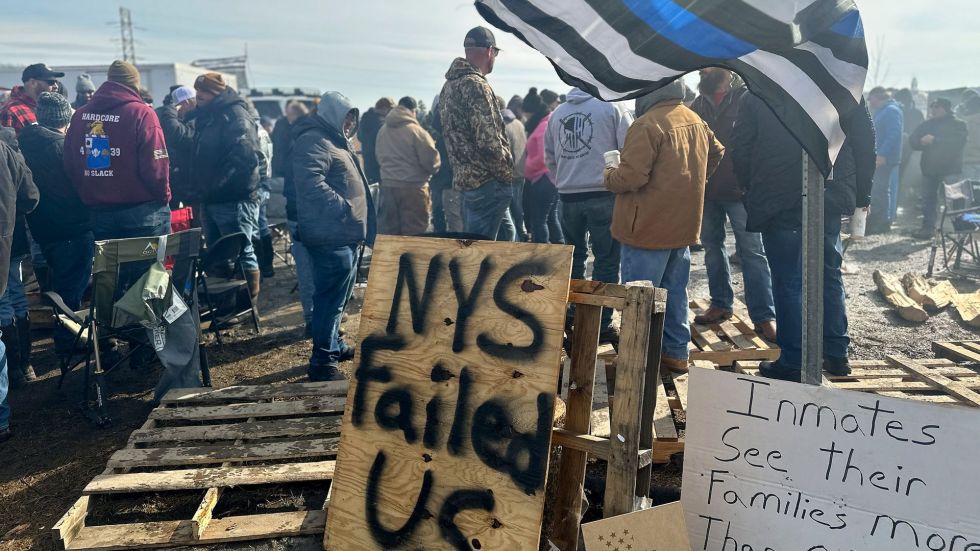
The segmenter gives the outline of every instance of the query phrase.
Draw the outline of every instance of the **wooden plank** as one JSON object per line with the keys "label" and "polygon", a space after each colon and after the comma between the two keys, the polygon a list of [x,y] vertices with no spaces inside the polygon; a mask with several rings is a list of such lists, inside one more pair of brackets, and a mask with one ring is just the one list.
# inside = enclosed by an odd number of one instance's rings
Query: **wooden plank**
{"label": "wooden plank", "polygon": [[876,270],[873,275],[874,280],[877,286],[879,291],[888,303],[894,307],[899,316],[906,320],[919,323],[927,321],[930,317],[921,306],[907,295],[901,283],[897,277],[879,270]]}
{"label": "wooden plank", "polygon": [[657,441],[676,441],[678,436],[674,422],[672,410],[669,404],[664,386],[661,381],[657,381],[657,399],[653,423],[655,436]]}
{"label": "wooden plank", "polygon": [[[646,371],[645,382],[642,395],[642,407],[640,417],[640,434],[639,445],[640,449],[652,449],[656,439],[653,425],[656,409],[658,396],[656,387],[661,386],[660,366],[663,349],[663,336],[665,320],[665,313],[654,313],[650,325],[646,330],[649,336],[648,341],[648,350],[646,358]],[[635,493],[640,499],[638,506],[643,507],[649,506],[647,502],[652,479],[652,468],[648,466],[641,466],[636,476]]]}
{"label": "wooden plank", "polygon": [[292,463],[273,465],[202,468],[141,473],[103,474],[95,477],[83,490],[83,495],[118,493],[131,493],[194,490],[199,490],[215,487],[229,487],[323,481],[331,480],[335,466],[335,461],[321,461],[320,462]]}
{"label": "wooden plank", "polygon": [[340,434],[341,418],[337,417],[314,417],[257,421],[253,423],[233,423],[217,425],[168,427],[139,430],[133,433],[133,439],[141,444],[167,442],[217,441],[226,440],[276,438],[310,436],[330,436]]}
{"label": "wooden plank", "polygon": [[568,302],[571,303],[581,305],[601,306],[621,310],[625,307],[625,299],[598,295],[578,293],[569,293]]}
{"label": "wooden plank", "polygon": [[685,442],[682,440],[674,442],[670,441],[659,441],[655,442],[651,459],[652,464],[665,464],[669,463],[674,455],[685,451]]}
{"label": "wooden plank", "polygon": [[747,336],[730,321],[725,321],[717,325],[724,335],[739,349],[752,349],[756,348],[755,343],[751,338]]}
{"label": "wooden plank", "polygon": [[81,496],[71,507],[56,523],[52,529],[52,532],[55,543],[60,549],[69,549],[79,532],[84,526],[84,521],[88,512],[89,500],[89,496]]}
{"label": "wooden plank", "polygon": [[[627,286],[588,280],[571,280],[570,285],[570,294],[586,294],[618,299],[625,299],[627,295]],[[665,289],[656,289],[655,296],[654,313],[663,313],[666,307],[667,293]]]}
{"label": "wooden plank", "polygon": [[769,348],[765,349],[743,350],[713,351],[706,351],[692,352],[689,358],[693,361],[699,360],[708,361],[720,366],[730,366],[739,361],[749,361],[753,360],[762,361],[768,360],[773,361],[779,358],[781,351],[777,348]]}
{"label": "wooden plank", "polygon": [[334,381],[332,382],[277,384],[271,385],[233,386],[216,389],[203,389],[199,388],[185,389],[172,389],[161,399],[161,404],[169,404],[178,403],[182,405],[206,402],[221,402],[252,401],[301,398],[310,397],[343,397],[347,395],[348,381]]}
{"label": "wooden plank", "polygon": [[150,419],[162,421],[180,420],[189,421],[198,421],[236,419],[295,416],[307,414],[342,413],[346,402],[346,398],[337,398],[323,397],[281,402],[232,404],[216,406],[168,407],[160,407],[153,410],[150,415]]}
{"label": "wooden plank", "polygon": [[[565,429],[577,433],[588,434],[591,428],[592,408],[602,307],[579,304],[575,309],[574,331],[571,349],[571,367],[569,371],[569,381]],[[556,480],[556,491],[552,504],[552,541],[561,549],[578,549],[579,526],[582,514],[582,500],[588,455],[584,452],[568,448],[563,450]]]}
{"label": "wooden plank", "polygon": [[940,391],[954,396],[975,407],[980,407],[980,394],[971,390],[965,384],[953,380],[934,372],[910,359],[893,356],[887,356],[889,361],[910,371],[916,374],[924,381],[934,385]]}
{"label": "wooden plank", "polygon": [[552,445],[587,453],[588,455],[597,459],[608,460],[609,454],[609,439],[590,435],[577,433],[564,429],[555,428],[552,432]]}
{"label": "wooden plank", "polygon": [[[361,315],[360,342],[354,364],[359,372],[380,374],[373,379],[364,376],[351,382],[351,400],[345,413],[326,536],[328,549],[391,549],[369,518],[390,529],[403,526],[415,509],[423,483],[428,480],[425,510],[433,513],[409,525],[405,539],[413,549],[442,549],[451,547],[438,517],[448,497],[477,496],[476,503],[494,502],[487,510],[469,508],[455,516],[455,525],[466,540],[485,549],[536,549],[540,538],[563,333],[570,287],[572,246],[380,236],[373,251],[372,265]],[[504,458],[520,447],[520,464]]]}
{"label": "wooden plank", "polygon": [[212,487],[208,489],[193,516],[191,520],[191,534],[195,540],[200,540],[209,524],[212,520],[213,511],[218,501],[221,494],[220,489]]}
{"label": "wooden plank", "polygon": [[248,444],[239,447],[219,446],[207,446],[139,449],[126,449],[115,452],[108,461],[109,467],[136,467],[209,464],[213,463],[268,460],[325,456],[337,454],[339,438],[327,438],[310,440]]}
{"label": "wooden plank", "polygon": [[635,505],[636,483],[640,429],[640,420],[637,414],[645,406],[642,402],[647,376],[647,363],[650,341],[650,330],[656,293],[652,287],[628,287],[627,305],[622,315],[620,350],[613,401],[611,405],[610,452],[607,469],[607,481],[604,502],[604,514],[609,517],[633,512]]}
{"label": "wooden plank", "polygon": [[173,521],[88,527],[82,530],[69,549],[76,550],[98,550],[102,551],[174,547],[184,545],[216,544],[319,534],[323,532],[326,520],[326,511],[293,512],[238,516],[212,520],[200,539],[194,539],[189,532],[189,524],[185,521]]}
{"label": "wooden plank", "polygon": [[980,352],[963,345],[966,343],[946,342],[932,342],[932,349],[937,355],[954,360],[965,361],[980,363]]}
{"label": "wooden plank", "polygon": [[697,331],[698,335],[703,339],[706,344],[704,351],[724,351],[731,350],[733,347],[732,343],[726,342],[719,338],[715,329],[717,326],[696,325],[696,324],[691,326],[693,331]]}

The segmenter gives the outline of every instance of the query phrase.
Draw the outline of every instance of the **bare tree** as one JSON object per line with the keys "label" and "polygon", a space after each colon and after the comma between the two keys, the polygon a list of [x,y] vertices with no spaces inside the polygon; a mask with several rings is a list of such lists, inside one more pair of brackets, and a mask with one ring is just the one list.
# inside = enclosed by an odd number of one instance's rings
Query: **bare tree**
{"label": "bare tree", "polygon": [[885,52],[887,35],[879,35],[875,41],[875,46],[869,54],[869,78],[871,87],[883,86],[888,79],[890,71],[890,63],[887,61]]}

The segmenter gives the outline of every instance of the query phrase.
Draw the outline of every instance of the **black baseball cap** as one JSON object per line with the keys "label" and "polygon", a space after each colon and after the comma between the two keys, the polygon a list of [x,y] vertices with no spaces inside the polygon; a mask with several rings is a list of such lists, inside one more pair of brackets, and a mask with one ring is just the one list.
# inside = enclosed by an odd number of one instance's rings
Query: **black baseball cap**
{"label": "black baseball cap", "polygon": [[497,48],[495,38],[491,31],[484,27],[475,27],[468,32],[464,40],[464,48]]}
{"label": "black baseball cap", "polygon": [[31,65],[25,68],[22,74],[22,82],[27,83],[30,79],[45,80],[51,80],[61,78],[65,76],[65,73],[54,71],[44,64],[42,63]]}

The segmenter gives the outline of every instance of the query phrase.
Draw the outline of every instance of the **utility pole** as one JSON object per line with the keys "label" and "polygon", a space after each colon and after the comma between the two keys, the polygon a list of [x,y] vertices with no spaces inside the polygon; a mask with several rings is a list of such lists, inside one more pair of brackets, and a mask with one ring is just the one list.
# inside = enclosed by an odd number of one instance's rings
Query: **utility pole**
{"label": "utility pole", "polygon": [[119,10],[122,51],[123,60],[134,64],[136,63],[135,44],[130,10],[124,6],[120,6]]}

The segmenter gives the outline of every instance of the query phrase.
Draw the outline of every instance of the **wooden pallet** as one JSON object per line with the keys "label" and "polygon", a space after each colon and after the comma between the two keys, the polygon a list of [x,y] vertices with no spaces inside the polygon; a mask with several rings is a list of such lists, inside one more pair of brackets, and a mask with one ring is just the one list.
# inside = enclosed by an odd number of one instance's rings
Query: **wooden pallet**
{"label": "wooden pallet", "polygon": [[[835,388],[872,393],[879,395],[945,404],[957,404],[980,408],[980,372],[970,368],[962,367],[946,359],[935,359],[915,360],[890,355],[886,360],[860,360],[851,362],[852,374],[845,377],[825,375],[824,384]],[[758,375],[758,362],[736,362],[736,371],[752,375]]]}
{"label": "wooden pallet", "polygon": [[[82,495],[52,529],[55,540],[61,549],[135,549],[197,545],[322,534],[325,528],[327,500],[318,509],[211,518],[225,490],[241,486],[264,486],[303,483],[321,490],[332,479],[348,382],[341,382],[229,387],[222,389],[189,389],[169,391],[141,428],[132,434],[126,447],[110,456],[106,470],[85,486]],[[128,500],[166,499],[170,492],[200,492],[200,503],[192,517],[163,521],[87,526],[85,521],[96,501],[124,497]]]}
{"label": "wooden pallet", "polygon": [[958,341],[956,342],[932,342],[932,348],[938,357],[949,359],[955,361],[967,362],[980,364],[980,341]]}
{"label": "wooden pallet", "polygon": [[737,361],[753,360],[761,361],[778,359],[780,351],[777,346],[769,344],[755,332],[752,323],[746,322],[745,307],[740,304],[736,304],[735,313],[730,320],[708,326],[695,324],[694,317],[703,313],[710,307],[710,300],[696,299],[690,302],[690,311],[689,316],[692,341],[689,345],[690,359],[709,361],[719,366],[726,367],[731,366]]}

